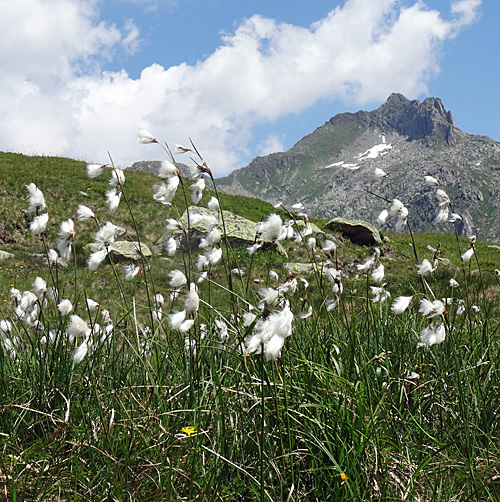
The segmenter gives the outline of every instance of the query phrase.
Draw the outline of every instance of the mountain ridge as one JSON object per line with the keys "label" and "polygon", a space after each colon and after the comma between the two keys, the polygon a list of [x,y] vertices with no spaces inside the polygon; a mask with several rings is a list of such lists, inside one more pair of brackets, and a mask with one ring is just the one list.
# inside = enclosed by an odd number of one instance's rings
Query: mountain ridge
{"label": "mountain ridge", "polygon": [[[386,199],[400,198],[410,210],[409,220],[416,231],[452,231],[452,224],[436,224],[437,203],[433,192],[424,182],[424,175],[433,175],[452,199],[453,211],[462,215],[465,234],[479,233],[484,240],[500,240],[500,144],[486,136],[471,135],[456,127],[451,111],[446,110],[440,98],[429,97],[423,101],[409,100],[401,94],[394,93],[377,110],[338,114],[300,140],[290,150],[255,158],[249,165],[217,180],[220,189],[229,193],[257,197],[272,203],[281,202],[287,205],[302,202],[311,215],[326,218],[340,217],[359,218],[375,223],[378,214],[387,204],[367,192],[369,190]],[[375,178],[374,173],[376,167],[388,173],[388,180]]]}

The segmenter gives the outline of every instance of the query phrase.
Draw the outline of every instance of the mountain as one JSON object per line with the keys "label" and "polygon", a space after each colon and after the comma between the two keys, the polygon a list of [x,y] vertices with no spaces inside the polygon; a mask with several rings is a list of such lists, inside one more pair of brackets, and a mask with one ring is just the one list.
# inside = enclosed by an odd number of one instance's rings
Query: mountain
{"label": "mountain", "polygon": [[[446,110],[439,98],[428,98],[423,101],[409,100],[401,94],[392,94],[383,105],[374,111],[338,114],[294,145],[290,150],[254,159],[249,165],[217,180],[221,190],[229,193],[257,197],[273,203],[280,201],[289,206],[301,201],[310,215],[329,219],[339,217],[362,219],[374,223],[379,213],[388,204],[366,190],[386,199],[398,198],[409,208],[409,222],[415,231],[453,231],[451,223],[436,224],[438,201],[435,196],[435,190],[424,183],[424,175],[434,176],[451,199],[453,210],[463,218],[463,233],[469,235],[477,233],[484,240],[500,240],[500,144],[487,137],[467,134],[456,127],[451,112]],[[377,179],[374,173],[378,167],[387,173],[388,178]]]}

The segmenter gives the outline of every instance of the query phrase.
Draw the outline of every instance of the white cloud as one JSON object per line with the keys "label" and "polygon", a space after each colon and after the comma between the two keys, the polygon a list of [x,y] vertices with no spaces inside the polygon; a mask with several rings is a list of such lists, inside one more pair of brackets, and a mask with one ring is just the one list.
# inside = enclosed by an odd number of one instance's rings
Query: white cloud
{"label": "white cloud", "polygon": [[[157,63],[145,68],[138,79],[131,79],[125,71],[113,73],[100,71],[100,64],[119,50],[132,53],[140,48],[139,32],[131,20],[122,29],[99,21],[97,0],[18,0],[0,3],[0,30],[2,37],[0,48],[0,149],[38,153],[67,155],[98,162],[105,161],[108,149],[119,164],[125,165],[139,159],[161,157],[161,151],[136,143],[135,137],[137,129],[149,129],[158,139],[187,144],[192,137],[218,176],[240,166],[249,153],[247,149],[253,126],[292,113],[300,112],[321,99],[339,99],[358,104],[384,99],[392,92],[401,92],[412,98],[425,93],[428,79],[437,73],[443,43],[476,18],[479,0],[463,0],[453,4],[450,20],[444,19],[438,11],[427,9],[421,1],[402,9],[395,0],[350,0],[307,29],[255,15],[244,21],[234,32],[223,37],[222,44],[215,52],[195,65],[182,64],[166,69]],[[268,150],[280,144],[279,137],[268,137]]]}
{"label": "white cloud", "polygon": [[282,141],[277,133],[272,133],[257,145],[256,154],[259,156],[265,156],[272,153],[280,152],[284,151],[284,147]]}

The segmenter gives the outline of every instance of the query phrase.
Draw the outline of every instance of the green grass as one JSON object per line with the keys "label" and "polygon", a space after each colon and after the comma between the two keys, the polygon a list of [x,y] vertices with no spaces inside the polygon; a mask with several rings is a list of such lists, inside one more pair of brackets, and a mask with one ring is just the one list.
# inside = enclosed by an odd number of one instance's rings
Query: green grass
{"label": "green grass", "polygon": [[[286,339],[279,358],[269,361],[240,349],[255,326],[244,326],[240,316],[251,310],[262,321],[272,313],[259,307],[259,287],[274,285],[267,273],[272,268],[286,281],[285,263],[293,261],[325,263],[325,255],[293,242],[285,242],[288,258],[262,248],[250,257],[246,249],[223,248],[223,261],[210,269],[209,279],[199,286],[201,302],[187,339],[192,348],[186,350],[186,336],[167,326],[167,314],[184,308],[185,285],[178,299],[170,300],[169,271],[183,267],[189,257],[178,252],[171,260],[159,255],[139,260],[143,271],[128,283],[122,279],[124,262],[109,259],[94,272],[87,270],[84,245],[93,239],[95,224],[77,223],[73,261],[63,270],[43,264],[44,246],[56,246],[60,222],[74,216],[80,202],[93,208],[101,223],[108,219],[128,229],[126,238],[152,245],[163,233],[164,219],[184,212],[184,198],[180,188],[171,209],[151,200],[151,186],[156,177],[127,171],[122,201],[116,214],[107,215],[104,197],[109,173],[89,181],[82,163],[66,159],[28,157],[0,153],[0,189],[2,193],[2,247],[16,256],[0,263],[0,320],[11,320],[13,332],[0,338],[0,491],[4,500],[272,501],[379,500],[444,501],[499,500],[500,476],[499,278],[491,272],[500,267],[499,251],[480,241],[469,264],[459,260],[470,241],[447,234],[415,234],[416,261],[411,238],[406,234],[391,235],[380,249],[390,301],[373,303],[368,288],[374,283],[355,267],[373,254],[373,249],[356,246],[337,235],[338,249],[332,260],[342,272],[343,291],[337,308],[327,312],[324,301],[334,296],[329,282],[317,272],[297,276],[310,282],[306,290],[301,281],[294,295],[284,294],[294,315],[292,335]],[[73,303],[76,313],[94,329],[105,323],[98,311],[87,311],[85,297],[91,297],[111,313],[112,328],[108,336],[90,335],[88,355],[77,365],[71,351],[82,342],[70,343],[66,333],[69,317],[60,315],[52,299],[40,313],[38,329],[16,319],[9,289],[29,290],[38,275]],[[417,348],[419,333],[432,322],[418,313],[418,300],[454,297],[441,319],[446,327],[446,339],[439,345]],[[51,223],[43,240],[30,234],[25,185],[34,181],[45,194]],[[222,195],[221,206],[258,222],[275,209],[257,200]],[[416,263],[434,256],[426,245],[439,246],[444,260],[424,281],[416,273]],[[390,309],[392,298],[408,294],[415,297],[407,311],[397,316]],[[152,296],[160,292],[167,298],[161,320],[153,319]],[[235,267],[246,269],[241,279],[226,272]],[[466,313],[457,316],[457,299],[463,299]],[[449,278],[458,280],[460,287],[451,291]],[[224,336],[217,321],[225,321],[228,331]],[[299,318],[311,305],[312,317]],[[213,194],[206,192],[200,206]],[[59,332],[51,344],[45,340]]]}

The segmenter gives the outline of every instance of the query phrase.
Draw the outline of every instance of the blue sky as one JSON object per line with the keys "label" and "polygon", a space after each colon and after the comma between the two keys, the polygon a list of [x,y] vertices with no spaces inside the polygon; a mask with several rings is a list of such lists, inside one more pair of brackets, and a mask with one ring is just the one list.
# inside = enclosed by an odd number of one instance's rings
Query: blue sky
{"label": "blue sky", "polygon": [[381,105],[391,92],[401,92],[411,99],[439,96],[462,130],[500,140],[500,102],[497,97],[500,80],[500,68],[498,64],[500,3],[493,0],[312,0],[306,1],[176,0],[19,0],[0,3],[0,149],[31,154],[57,154],[94,162],[106,162],[108,150],[119,165],[126,166],[137,160],[161,158],[163,153],[152,145],[139,145],[136,140],[137,129],[149,129],[159,140],[183,144],[191,136],[218,176],[246,164],[257,155],[288,148],[336,114],[346,111],[371,110]]}

